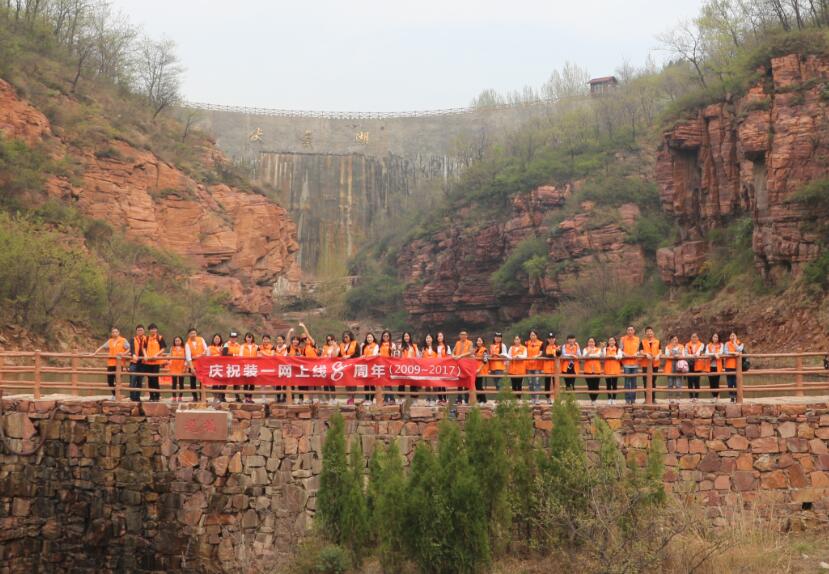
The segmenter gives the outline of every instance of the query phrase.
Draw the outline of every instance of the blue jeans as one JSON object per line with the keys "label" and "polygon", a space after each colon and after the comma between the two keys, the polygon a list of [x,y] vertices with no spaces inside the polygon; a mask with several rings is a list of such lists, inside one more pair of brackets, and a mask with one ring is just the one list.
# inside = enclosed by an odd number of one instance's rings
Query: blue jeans
{"label": "blue jeans", "polygon": [[[144,376],[137,373],[145,372],[142,364],[130,363],[129,368],[130,373],[135,373],[130,376],[130,388],[137,389],[142,389]],[[130,400],[137,402],[141,400],[141,391],[134,392],[130,392]]]}
{"label": "blue jeans", "polygon": [[[637,377],[625,377],[624,382],[624,388],[627,390],[635,390],[637,387]],[[634,374],[639,372],[639,367],[635,365],[624,365],[623,370],[624,374]],[[625,402],[628,404],[635,404],[636,392],[625,392]]]}

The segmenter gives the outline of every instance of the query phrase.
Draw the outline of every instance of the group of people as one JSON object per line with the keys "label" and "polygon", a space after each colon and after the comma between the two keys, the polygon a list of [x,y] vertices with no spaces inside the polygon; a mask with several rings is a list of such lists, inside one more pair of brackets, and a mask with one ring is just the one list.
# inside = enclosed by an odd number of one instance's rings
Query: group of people
{"label": "group of people", "polygon": [[[516,334],[508,347],[499,331],[488,343],[480,336],[473,340],[467,331],[461,331],[455,343],[451,345],[443,332],[429,333],[417,344],[410,332],[404,332],[396,341],[387,329],[377,337],[369,331],[360,344],[352,331],[345,331],[339,340],[330,333],[319,346],[303,323],[299,323],[301,334],[290,329],[286,335],[262,335],[258,341],[252,333],[246,333],[240,342],[238,332],[230,332],[226,341],[217,333],[207,343],[194,328],[189,329],[186,338],[175,336],[169,347],[155,324],[136,326],[131,342],[122,336],[117,328],[113,328],[109,339],[97,349],[95,354],[108,351],[107,384],[114,388],[119,358],[129,356],[130,400],[139,401],[145,377],[151,401],[159,401],[161,376],[170,378],[174,401],[184,401],[186,378],[194,401],[199,399],[199,387],[192,361],[202,356],[296,356],[310,358],[351,358],[365,356],[420,358],[473,358],[479,362],[476,384],[478,402],[487,402],[486,388],[493,387],[500,392],[502,379],[509,379],[512,391],[523,397],[526,383],[530,401],[537,402],[542,394],[548,401],[556,377],[564,381],[566,390],[575,391],[576,378],[585,378],[589,400],[596,402],[603,378],[609,404],[615,403],[617,394],[623,394],[626,404],[634,404],[642,373],[651,371],[654,391],[658,388],[656,375],[667,377],[668,400],[675,400],[686,379],[689,397],[695,401],[700,397],[701,377],[707,377],[711,397],[718,400],[721,377],[725,375],[731,401],[735,401],[738,363],[745,347],[733,331],[725,342],[714,332],[705,344],[695,332],[685,344],[672,334],[664,346],[649,326],[641,339],[630,325],[622,337],[588,338],[582,347],[571,334],[561,345],[553,332],[542,339],[536,330],[531,330],[526,339]],[[437,388],[435,393],[426,395],[426,402],[446,403],[448,398],[447,388]],[[235,386],[237,401],[253,402],[253,385],[242,385],[244,400]],[[387,387],[383,402],[392,403],[399,399],[404,388],[395,393]],[[215,401],[226,401],[223,387],[214,387]],[[458,392],[457,401],[468,402],[468,393]],[[365,400],[373,400],[373,388],[366,387]],[[295,400],[309,402],[300,388]],[[277,393],[277,402],[287,401],[287,393]],[[333,400],[334,388],[325,387],[329,400]],[[620,377],[624,385],[623,391],[617,390]],[[351,393],[346,402],[353,403],[356,397]]]}

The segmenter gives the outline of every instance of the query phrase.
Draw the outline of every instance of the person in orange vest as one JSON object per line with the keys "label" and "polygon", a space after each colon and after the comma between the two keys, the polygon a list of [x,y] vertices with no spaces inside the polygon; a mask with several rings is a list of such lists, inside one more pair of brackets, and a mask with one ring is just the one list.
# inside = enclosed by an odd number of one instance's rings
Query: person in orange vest
{"label": "person in orange vest", "polygon": [[523,378],[526,373],[526,367],[527,349],[522,343],[520,335],[516,335],[513,340],[513,344],[509,349],[508,354],[509,358],[508,369],[508,374],[511,380],[512,390],[514,394],[518,394],[519,399],[523,399]]}
{"label": "person in orange vest", "polygon": [[[435,342],[435,348],[438,358],[443,358],[452,356],[452,348],[446,341],[444,333],[439,331],[436,335]],[[438,403],[443,404],[447,403],[446,387],[436,387],[435,389],[438,393],[443,393],[438,395]]]}
{"label": "person in orange vest", "polygon": [[[240,347],[238,356],[242,357],[253,358],[258,356],[259,352],[259,348],[255,341],[255,336],[249,332],[244,335],[243,343]],[[253,396],[251,392],[247,392],[245,395],[245,403],[253,403]],[[245,391],[254,391],[254,385],[249,383],[242,386]],[[236,397],[237,402],[241,401],[237,392]],[[234,391],[238,389],[238,387],[234,387]]]}
{"label": "person in orange vest", "polygon": [[[314,339],[310,335],[304,325],[305,324],[300,323],[306,333],[300,336],[300,347],[301,356],[311,359],[319,358],[319,352],[316,347]],[[298,389],[301,393],[298,397],[298,401],[306,404],[310,404],[317,401],[316,395],[312,395],[305,399],[305,395],[301,392],[310,390],[308,386],[299,386]]]}
{"label": "person in orange vest", "polygon": [[146,367],[144,364],[144,348],[146,345],[147,339],[143,325],[140,324],[135,327],[135,330],[131,345],[132,358],[130,363],[129,370],[132,374],[130,378],[130,387],[139,390],[130,392],[130,401],[141,402],[141,392],[140,390],[143,386],[144,373],[146,372]]}
{"label": "person in orange vest", "polygon": [[608,403],[612,405],[616,399],[616,392],[618,389],[618,378],[621,373],[621,366],[622,352],[618,345],[616,338],[612,336],[609,337],[606,345],[603,349],[605,379],[606,389],[608,392]]}
{"label": "person in orange vest", "polygon": [[[527,351],[527,356],[529,360],[526,363],[526,372],[530,375],[537,375],[528,377],[528,381],[531,393],[540,391],[541,387],[541,377],[537,376],[542,373],[543,362],[537,358],[542,355],[543,342],[538,336],[537,330],[532,329],[529,333],[529,337],[525,344]],[[538,402],[538,394],[531,394],[531,400],[534,404]]]}
{"label": "person in orange vest", "polygon": [[[398,348],[398,356],[404,358],[418,358],[419,353],[417,344],[413,342],[412,336],[410,332],[403,332]],[[416,401],[418,397],[419,388],[418,386],[411,386],[410,390],[412,394],[411,398]],[[401,393],[405,392],[405,385],[398,385],[398,392]]]}
{"label": "person in orange vest", "polygon": [[[433,336],[429,333],[427,333],[424,338],[420,347],[420,352],[419,354],[420,358],[431,359],[437,358],[438,356]],[[427,405],[433,405],[435,402],[435,396],[431,393],[434,391],[434,387],[427,387],[426,401]]]}
{"label": "person in orange vest", "polygon": [[[230,331],[228,341],[224,345],[223,354],[226,356],[239,356],[241,346],[238,340],[238,333],[235,331]],[[239,390],[239,386],[234,384],[233,388],[235,392],[235,397],[237,402],[240,402]]]}
{"label": "person in orange vest", "polygon": [[622,362],[622,368],[625,375],[634,375],[625,377],[624,384],[626,392],[625,397],[626,404],[634,404],[636,399],[637,377],[635,376],[639,371],[639,360],[641,356],[641,342],[633,326],[627,326],[626,333],[621,339]]}
{"label": "person in orange vest", "polygon": [[[729,340],[725,343],[724,352],[725,356],[724,367],[726,374],[727,385],[729,389],[736,389],[737,385],[737,377],[735,373],[737,369],[737,361],[742,360],[741,357],[744,351],[744,346],[740,341],[736,333],[732,331],[729,335]],[[734,390],[729,390],[730,402],[736,402],[737,395]]]}
{"label": "person in orange vest", "polygon": [[661,345],[659,340],[655,338],[653,327],[648,326],[645,330],[645,336],[641,341],[641,352],[642,356],[640,360],[640,365],[642,372],[646,372],[649,364],[651,365],[653,375],[652,379],[653,391],[653,399],[656,403],[656,397],[657,381],[656,374],[658,373],[661,360]]}
{"label": "person in orange vest", "polygon": [[594,404],[598,397],[598,391],[601,381],[599,376],[602,372],[602,367],[601,363],[602,351],[600,347],[596,345],[595,338],[590,337],[582,351],[582,357],[584,357],[584,372],[588,388],[588,393],[591,403]]}
{"label": "person in orange vest", "polygon": [[[359,346],[352,331],[346,331],[342,334],[340,346],[340,357],[344,359],[350,359],[359,356]],[[346,387],[347,398],[346,401],[347,404],[353,404],[357,387]]]}
{"label": "person in orange vest", "polygon": [[699,373],[707,372],[707,362],[703,357],[705,345],[700,340],[697,333],[693,333],[690,340],[685,347],[685,353],[689,367],[689,372],[695,374],[688,377],[689,396],[694,403],[699,399],[700,377]]}
{"label": "person in orange vest", "polygon": [[[466,330],[462,330],[459,334],[459,339],[456,343],[453,350],[453,356],[457,359],[474,356],[473,342],[468,337],[468,333]],[[463,403],[468,404],[468,393],[462,393],[457,396],[457,404]]]}
{"label": "person in orange vest", "polygon": [[117,327],[112,327],[109,339],[100,346],[93,354],[97,354],[104,350],[108,351],[109,358],[107,361],[107,376],[106,374],[107,385],[112,389],[112,396],[115,397],[115,390],[116,372],[120,367],[122,359],[119,356],[129,354],[130,350],[130,345],[128,341],[120,335],[120,331]]}
{"label": "person in orange vest", "polygon": [[704,353],[708,359],[709,373],[708,379],[712,397],[718,402],[719,394],[720,378],[723,371],[723,357],[725,349],[724,344],[720,341],[718,333],[713,333],[709,342],[706,346]]}
{"label": "person in orange vest", "polygon": [[[225,348],[223,339],[221,335],[216,332],[211,339],[211,343],[207,349],[206,355],[212,357],[225,355]],[[213,397],[215,402],[226,402],[225,394],[213,392]],[[224,385],[216,385],[212,387],[212,391],[223,390],[227,387]]]}
{"label": "person in orange vest", "polygon": [[199,336],[196,328],[192,327],[188,330],[186,345],[186,359],[187,369],[190,373],[189,378],[189,382],[192,393],[193,402],[197,401],[199,397],[196,391],[198,387],[198,383],[193,362],[200,357],[205,355],[207,351],[207,346],[205,340]]}
{"label": "person in orange vest", "polygon": [[[382,357],[391,357],[397,354],[397,348],[393,341],[390,331],[384,330],[381,334],[379,344],[378,355]],[[388,386],[384,386],[384,391],[386,391],[383,396],[384,404],[393,404],[395,401],[395,395],[391,393],[392,387]]]}
{"label": "person in orange vest", "polygon": [[[568,335],[564,345],[561,350],[561,373],[568,375],[577,375],[579,372],[579,359],[581,351],[574,335]],[[566,390],[575,391],[575,376],[564,378]]]}
{"label": "person in orange vest", "polygon": [[542,362],[542,369],[545,375],[545,393],[549,404],[553,401],[550,393],[553,385],[555,372],[555,359],[560,353],[560,349],[557,343],[557,339],[554,333],[549,332],[546,341],[543,354],[545,358]]}
{"label": "person in orange vest", "polygon": [[[157,326],[152,322],[148,327],[149,333],[144,351],[146,369],[148,374],[148,388],[158,390],[160,387],[159,375],[162,363],[165,362],[160,358],[168,348],[164,339],[159,333]],[[150,401],[159,401],[160,397],[160,393],[150,391]]]}
{"label": "person in orange vest", "polygon": [[[379,356],[379,347],[373,333],[368,332],[365,337],[360,352],[360,356],[365,357]],[[374,393],[376,390],[375,386],[367,385],[364,386],[365,396],[365,402],[371,402],[374,398]],[[349,404],[353,404],[353,397],[349,399]]]}
{"label": "person in orange vest", "polygon": [[506,371],[506,367],[505,360],[508,359],[508,350],[506,346],[503,342],[503,337],[501,332],[495,332],[493,336],[492,342],[489,346],[489,365],[488,369],[490,375],[500,375],[495,380],[496,391],[500,393],[502,378]]}
{"label": "person in orange vest", "polygon": [[[182,337],[176,336],[173,340],[169,353],[170,359],[168,363],[168,369],[171,379],[173,393],[172,394],[172,402],[179,402],[183,400],[184,379],[187,368],[186,363],[186,348]],[[177,388],[179,392],[176,392]]]}
{"label": "person in orange vest", "polygon": [[489,374],[489,351],[483,337],[478,336],[475,341],[473,354],[478,364],[478,369],[475,383],[477,392],[476,396],[478,403],[487,403],[486,393],[480,392],[486,389],[486,381],[485,377]]}
{"label": "person in orange vest", "polygon": [[[336,340],[335,336],[332,334],[328,334],[322,348],[321,356],[328,359],[340,357],[340,347]],[[327,385],[322,388],[328,393],[322,398],[329,403],[335,401],[335,387],[331,385]]]}
{"label": "person in orange vest", "polygon": [[[681,388],[682,384],[682,377],[675,376],[675,373],[680,373],[687,372],[687,362],[682,359],[685,357],[685,351],[683,346],[676,335],[669,336],[669,342],[665,349],[665,362],[664,371],[668,376],[668,390],[677,390]],[[669,392],[668,397],[671,403],[677,402],[675,394]]]}

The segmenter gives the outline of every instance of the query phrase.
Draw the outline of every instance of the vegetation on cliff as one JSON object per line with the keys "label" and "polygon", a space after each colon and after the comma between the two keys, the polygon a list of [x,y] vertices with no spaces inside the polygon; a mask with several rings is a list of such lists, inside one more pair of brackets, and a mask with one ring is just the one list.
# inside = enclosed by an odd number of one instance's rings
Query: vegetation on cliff
{"label": "vegetation on cliff", "polygon": [[[90,184],[84,177],[90,163],[127,161],[123,149],[147,151],[204,185],[226,183],[252,191],[251,185],[217,155],[209,138],[192,128],[193,117],[180,122],[167,112],[177,103],[180,68],[171,42],[146,37],[104,2],[20,2],[0,7],[0,79],[14,86],[7,119],[0,120],[0,202],[4,264],[0,270],[0,317],[51,338],[49,344],[56,345],[61,335],[49,331],[50,324],[70,323],[81,332],[103,334],[111,324],[126,328],[139,321],[154,321],[169,334],[197,324],[204,330],[226,330],[229,324],[254,321],[226,310],[227,295],[219,289],[194,288],[189,279],[197,271],[191,262],[158,245],[157,239],[128,236],[122,227],[85,215],[75,204],[48,191],[60,185],[82,195]],[[170,189],[170,194],[188,194],[188,189]]]}

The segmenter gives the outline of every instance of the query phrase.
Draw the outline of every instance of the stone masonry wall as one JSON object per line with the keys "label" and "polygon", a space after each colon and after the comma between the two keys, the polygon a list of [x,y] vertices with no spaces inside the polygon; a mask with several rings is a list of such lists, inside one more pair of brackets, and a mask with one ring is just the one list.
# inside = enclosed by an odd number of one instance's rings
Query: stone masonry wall
{"label": "stone masonry wall", "polygon": [[[14,447],[44,432],[47,440],[36,454],[24,457],[0,451],[0,573],[58,572],[249,571],[254,564],[285,564],[313,517],[319,480],[322,442],[333,407],[268,405],[229,405],[233,423],[227,442],[176,441],[174,406],[162,404],[131,404],[89,400],[4,400],[4,427]],[[665,405],[584,409],[584,427],[589,449],[597,447],[590,438],[590,418],[596,413],[608,420],[630,457],[642,458],[655,431],[666,439],[666,483],[670,489],[692,488],[707,505],[735,505],[744,500],[772,501],[787,512],[793,528],[829,523],[829,403],[795,405]],[[396,439],[409,459],[418,440],[435,441],[443,412],[430,407],[342,408],[350,435],[359,434],[367,458],[377,442]],[[533,414],[538,438],[544,438],[551,428],[549,407],[537,407]],[[462,422],[468,411],[461,408],[457,416]]]}

